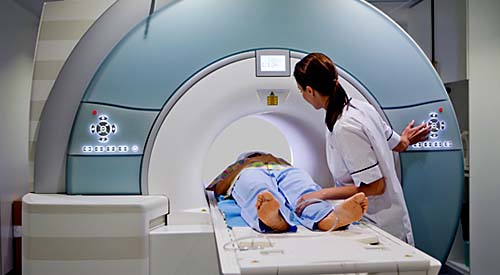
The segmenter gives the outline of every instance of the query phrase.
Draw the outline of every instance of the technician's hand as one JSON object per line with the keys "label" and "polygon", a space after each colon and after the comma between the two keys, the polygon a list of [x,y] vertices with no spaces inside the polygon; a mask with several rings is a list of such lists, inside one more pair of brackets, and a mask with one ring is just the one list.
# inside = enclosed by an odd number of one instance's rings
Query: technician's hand
{"label": "technician's hand", "polygon": [[317,203],[319,198],[320,200],[321,198],[319,191],[315,191],[317,192],[313,192],[305,194],[297,201],[296,206],[295,212],[299,217],[301,216],[304,209],[308,206],[314,203]]}
{"label": "technician's hand", "polygon": [[430,127],[423,122],[423,123],[415,127],[413,127],[415,122],[413,119],[406,127],[403,131],[401,136],[407,138],[409,142],[410,145],[413,144],[423,141],[427,140],[430,132]]}
{"label": "technician's hand", "polygon": [[409,145],[414,144],[418,142],[427,140],[430,132],[430,128],[424,123],[414,127],[414,119],[405,128],[400,136],[400,142],[391,150],[398,152],[402,152],[407,149]]}

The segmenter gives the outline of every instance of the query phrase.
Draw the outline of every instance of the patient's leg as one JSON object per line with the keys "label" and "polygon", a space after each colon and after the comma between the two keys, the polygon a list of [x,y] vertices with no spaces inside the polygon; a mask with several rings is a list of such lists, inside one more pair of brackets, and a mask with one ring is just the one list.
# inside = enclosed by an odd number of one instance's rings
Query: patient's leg
{"label": "patient's leg", "polygon": [[277,199],[268,191],[264,191],[259,193],[257,199],[256,206],[259,219],[267,226],[271,228],[275,232],[285,232],[289,230],[289,224],[284,220],[279,211],[280,205]]}
{"label": "patient's leg", "polygon": [[[368,200],[364,193],[361,192],[354,195],[347,199],[339,205],[335,206],[335,211],[330,212],[330,214],[323,219],[317,224],[319,229],[325,231],[330,230],[335,223],[335,229],[351,224],[352,222],[360,220],[368,208]],[[338,216],[338,222],[336,222]]]}

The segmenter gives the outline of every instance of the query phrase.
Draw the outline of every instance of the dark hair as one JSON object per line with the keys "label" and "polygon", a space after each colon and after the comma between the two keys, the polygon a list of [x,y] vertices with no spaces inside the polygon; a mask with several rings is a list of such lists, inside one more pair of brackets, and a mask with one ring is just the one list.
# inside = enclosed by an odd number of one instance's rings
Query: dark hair
{"label": "dark hair", "polygon": [[247,156],[245,157],[247,158],[254,158],[252,157],[262,156],[263,154],[259,152],[256,152],[251,154]]}
{"label": "dark hair", "polygon": [[294,76],[297,83],[304,89],[309,86],[321,94],[328,97],[325,120],[325,122],[329,130],[332,131],[335,123],[341,115],[343,108],[348,102],[348,97],[345,91],[338,81],[338,74],[335,65],[331,59],[322,53],[313,53],[309,54],[298,62],[295,67]]}

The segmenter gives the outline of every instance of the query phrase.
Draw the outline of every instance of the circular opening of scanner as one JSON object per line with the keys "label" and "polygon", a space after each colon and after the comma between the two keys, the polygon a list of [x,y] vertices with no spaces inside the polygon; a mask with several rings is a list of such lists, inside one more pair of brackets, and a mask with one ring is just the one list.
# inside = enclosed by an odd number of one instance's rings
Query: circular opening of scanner
{"label": "circular opening of scanner", "polygon": [[220,133],[209,148],[205,158],[203,172],[203,181],[206,185],[230,164],[234,162],[239,154],[243,152],[256,151],[268,152],[292,162],[290,147],[286,136],[275,126],[259,115],[254,115],[239,119],[231,124]]}
{"label": "circular opening of scanner", "polygon": [[[212,145],[217,146],[224,146],[225,141],[217,139],[225,129],[239,120],[256,122],[255,116],[267,123],[266,132],[272,124],[276,129],[268,133],[244,133],[251,138],[258,134],[265,139],[267,134],[281,132],[280,145],[273,145],[273,152],[280,154],[289,151],[283,157],[293,158],[293,164],[308,171],[317,182],[324,185],[331,184],[332,180],[326,164],[325,143],[324,138],[325,128],[323,121],[324,112],[314,110],[302,99],[293,76],[283,77],[257,77],[255,73],[255,57],[240,60],[226,64],[210,72],[184,91],[178,91],[179,94],[163,119],[153,142],[147,170],[147,189],[149,194],[161,194],[169,196],[172,214],[179,210],[206,207],[206,201],[203,186],[224,168],[232,162],[240,152],[232,152],[212,168],[211,176],[204,174],[206,160],[211,158],[209,154],[216,154],[221,150],[211,149]],[[273,90],[278,98],[278,105],[269,106],[262,98],[261,90]],[[298,60],[292,59],[292,68]]]}

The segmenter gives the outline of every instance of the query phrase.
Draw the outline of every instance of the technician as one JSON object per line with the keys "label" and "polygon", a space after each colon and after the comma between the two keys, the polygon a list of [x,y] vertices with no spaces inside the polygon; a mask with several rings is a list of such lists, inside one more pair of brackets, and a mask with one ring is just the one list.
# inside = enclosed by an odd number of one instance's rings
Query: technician
{"label": "technician", "polygon": [[[326,139],[326,151],[328,166],[335,182],[335,186],[319,190],[302,196],[299,202],[317,198],[323,200],[345,199],[359,192],[363,192],[369,197],[369,207],[363,218],[393,235],[414,246],[411,224],[401,185],[397,176],[392,151],[401,152],[407,149],[409,145],[427,139],[430,129],[424,124],[414,127],[414,121],[410,122],[400,136],[387,125],[373,106],[365,102],[350,98],[339,82],[336,66],[330,58],[321,53],[311,53],[298,62],[295,67],[294,76],[303,98],[316,109],[325,109]],[[304,207],[296,210],[299,214]]]}

